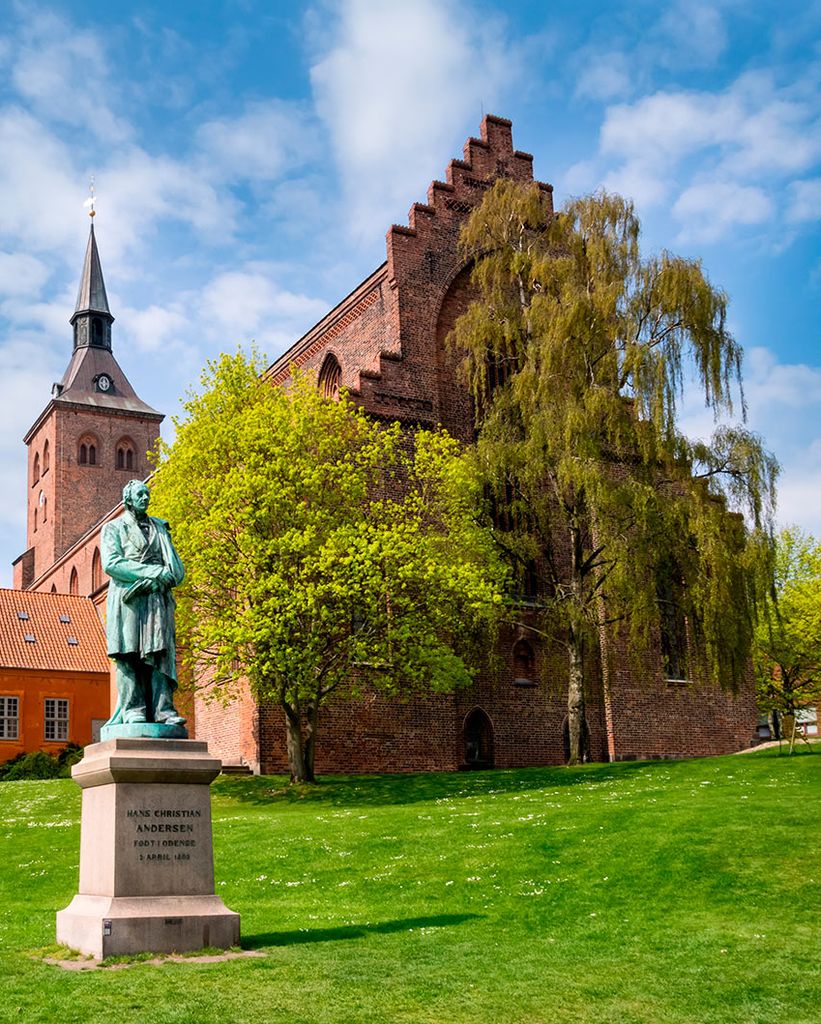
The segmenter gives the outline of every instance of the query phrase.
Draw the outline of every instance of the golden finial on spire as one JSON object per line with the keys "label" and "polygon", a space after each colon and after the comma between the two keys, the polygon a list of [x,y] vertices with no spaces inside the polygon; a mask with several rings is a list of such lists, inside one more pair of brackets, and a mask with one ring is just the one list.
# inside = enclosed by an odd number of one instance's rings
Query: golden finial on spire
{"label": "golden finial on spire", "polygon": [[96,199],[95,180],[94,175],[92,175],[90,181],[88,198],[84,202],[83,206],[89,210],[89,217],[93,219],[96,214],[95,205]]}

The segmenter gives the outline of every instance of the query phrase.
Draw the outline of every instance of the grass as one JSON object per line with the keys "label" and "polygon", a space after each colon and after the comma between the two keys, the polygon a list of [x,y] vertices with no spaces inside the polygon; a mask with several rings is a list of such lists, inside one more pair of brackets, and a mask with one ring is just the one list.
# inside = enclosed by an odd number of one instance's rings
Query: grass
{"label": "grass", "polygon": [[548,1024],[809,1024],[819,1019],[820,756],[800,753],[790,758],[767,751],[741,757],[446,775],[327,778],[314,788],[291,789],[275,778],[223,778],[213,785],[217,893],[242,916],[243,948],[266,951],[266,957],[214,963],[136,963],[122,971],[67,972],[31,955],[54,941],[55,912],[69,902],[77,885],[80,790],[68,780],[0,784],[0,836],[4,856],[0,887],[0,1021],[153,1024],[383,1024]]}

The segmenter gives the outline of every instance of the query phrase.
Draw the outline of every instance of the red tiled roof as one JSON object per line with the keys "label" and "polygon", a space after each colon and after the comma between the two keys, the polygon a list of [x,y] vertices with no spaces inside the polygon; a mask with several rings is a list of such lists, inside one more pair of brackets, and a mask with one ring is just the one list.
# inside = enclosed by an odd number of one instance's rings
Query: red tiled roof
{"label": "red tiled roof", "polygon": [[107,656],[104,630],[92,601],[85,597],[7,589],[0,588],[0,668],[15,668],[109,673],[110,663]]}

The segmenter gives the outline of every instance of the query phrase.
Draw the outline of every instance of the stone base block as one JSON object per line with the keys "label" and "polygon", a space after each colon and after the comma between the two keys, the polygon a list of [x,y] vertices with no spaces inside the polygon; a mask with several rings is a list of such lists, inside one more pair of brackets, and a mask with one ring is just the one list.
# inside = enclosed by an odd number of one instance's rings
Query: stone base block
{"label": "stone base block", "polygon": [[211,946],[225,949],[240,944],[240,916],[228,909],[219,897],[206,895],[190,896],[118,897],[83,895],[75,895],[69,906],[57,913],[57,941],[98,959],[114,956],[151,952],[166,953],[191,951]]}
{"label": "stone base block", "polygon": [[135,739],[139,738],[152,739],[185,739],[189,736],[186,728],[183,724],[171,725],[160,723],[146,722],[109,725],[104,725],[101,729],[100,737],[103,742],[114,739],[121,738]]}

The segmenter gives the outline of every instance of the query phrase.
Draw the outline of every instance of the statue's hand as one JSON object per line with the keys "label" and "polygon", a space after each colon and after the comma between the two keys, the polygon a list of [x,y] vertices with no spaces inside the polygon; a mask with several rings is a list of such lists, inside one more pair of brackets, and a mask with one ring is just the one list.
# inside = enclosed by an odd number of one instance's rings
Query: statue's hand
{"label": "statue's hand", "polygon": [[164,587],[172,587],[175,581],[172,571],[168,568],[164,568],[159,576],[159,580]]}

